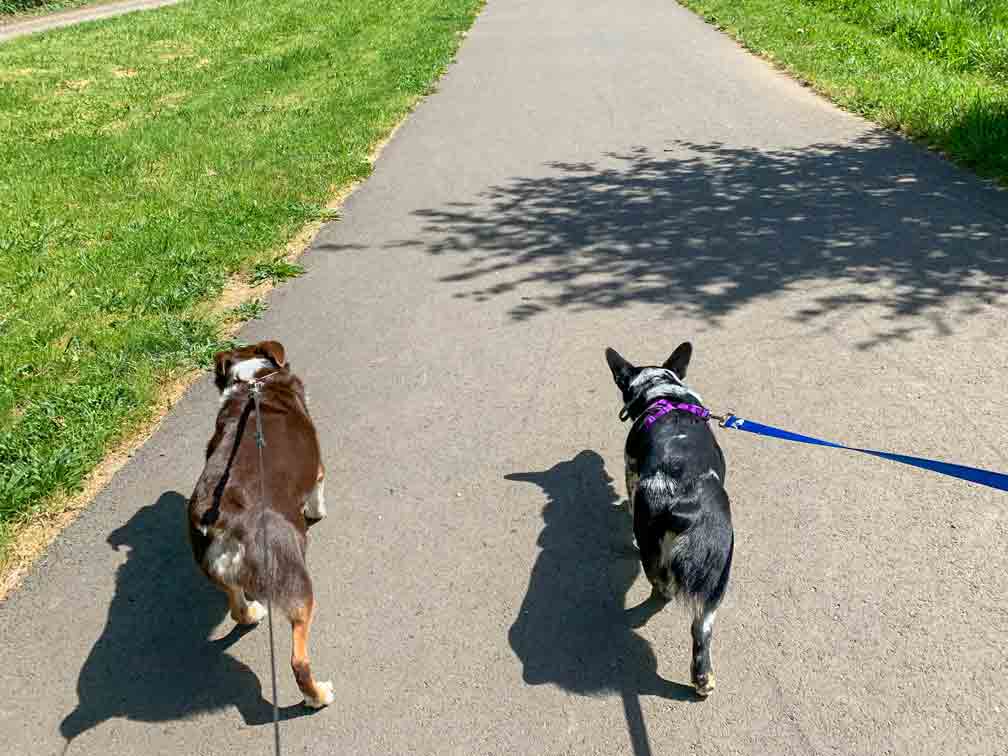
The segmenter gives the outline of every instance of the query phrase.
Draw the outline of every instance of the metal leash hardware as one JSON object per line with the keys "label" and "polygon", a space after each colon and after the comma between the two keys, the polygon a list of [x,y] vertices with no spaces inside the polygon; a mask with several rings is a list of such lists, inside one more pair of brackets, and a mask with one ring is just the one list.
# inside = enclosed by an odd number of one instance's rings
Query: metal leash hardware
{"label": "metal leash hardware", "polygon": [[[266,583],[270,581],[269,556],[267,533],[268,518],[265,512],[265,469],[263,455],[263,449],[266,443],[262,430],[260,403],[262,380],[252,380],[250,384],[251,397],[254,407],[256,419],[256,430],[255,439],[258,452],[260,480],[260,502],[263,506],[262,532],[263,536],[263,554],[266,561],[265,568]],[[280,744],[277,681],[274,635],[272,617],[271,592],[268,585],[266,591],[266,601],[269,636],[272,689],[272,700],[274,731],[274,744],[276,756],[280,756]]]}
{"label": "metal leash hardware", "polygon": [[724,415],[716,414],[712,412],[709,415],[709,419],[717,421],[718,426],[725,429],[727,421],[731,418],[735,416],[735,411],[730,411]]}

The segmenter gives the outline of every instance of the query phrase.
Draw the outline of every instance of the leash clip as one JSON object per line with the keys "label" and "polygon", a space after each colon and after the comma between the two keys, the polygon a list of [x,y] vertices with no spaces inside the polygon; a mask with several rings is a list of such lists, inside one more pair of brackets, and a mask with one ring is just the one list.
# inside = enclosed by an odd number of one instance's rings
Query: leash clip
{"label": "leash clip", "polygon": [[256,424],[255,439],[257,447],[261,449],[266,446],[261,424],[260,400],[260,396],[262,389],[262,380],[253,380],[248,383],[250,383],[250,391],[255,410],[256,418]]}
{"label": "leash clip", "polygon": [[730,411],[724,415],[720,415],[712,413],[709,414],[709,419],[716,420],[719,428],[725,428],[727,423],[728,419],[735,415],[734,411]]}

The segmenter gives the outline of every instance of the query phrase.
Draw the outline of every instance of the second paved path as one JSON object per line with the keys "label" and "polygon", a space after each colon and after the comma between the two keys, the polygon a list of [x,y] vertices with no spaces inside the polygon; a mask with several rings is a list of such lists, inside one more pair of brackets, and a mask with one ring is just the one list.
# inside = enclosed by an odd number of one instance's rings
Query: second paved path
{"label": "second paved path", "polygon": [[36,17],[21,18],[0,24],[0,42],[19,37],[82,23],[175,4],[182,0],[119,0],[119,1],[93,5]]}

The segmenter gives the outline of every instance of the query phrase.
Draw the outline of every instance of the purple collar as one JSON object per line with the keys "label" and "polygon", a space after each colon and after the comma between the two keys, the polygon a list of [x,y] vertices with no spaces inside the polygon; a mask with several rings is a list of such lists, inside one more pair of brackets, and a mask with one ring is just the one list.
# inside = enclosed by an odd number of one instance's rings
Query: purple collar
{"label": "purple collar", "polygon": [[676,411],[681,411],[689,413],[704,421],[708,420],[710,416],[710,411],[703,407],[697,405],[685,403],[677,403],[671,402],[665,399],[659,399],[648,407],[642,415],[644,429],[650,428],[658,419],[671,412]]}

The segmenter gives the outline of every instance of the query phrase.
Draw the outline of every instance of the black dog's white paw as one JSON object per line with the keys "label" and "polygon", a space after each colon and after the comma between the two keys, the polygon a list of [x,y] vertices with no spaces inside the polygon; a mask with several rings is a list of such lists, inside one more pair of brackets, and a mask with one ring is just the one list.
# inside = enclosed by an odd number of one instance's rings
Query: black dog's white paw
{"label": "black dog's white paw", "polygon": [[713,674],[709,674],[698,680],[694,681],[694,683],[697,695],[703,698],[708,697],[713,691],[715,687],[715,679]]}

